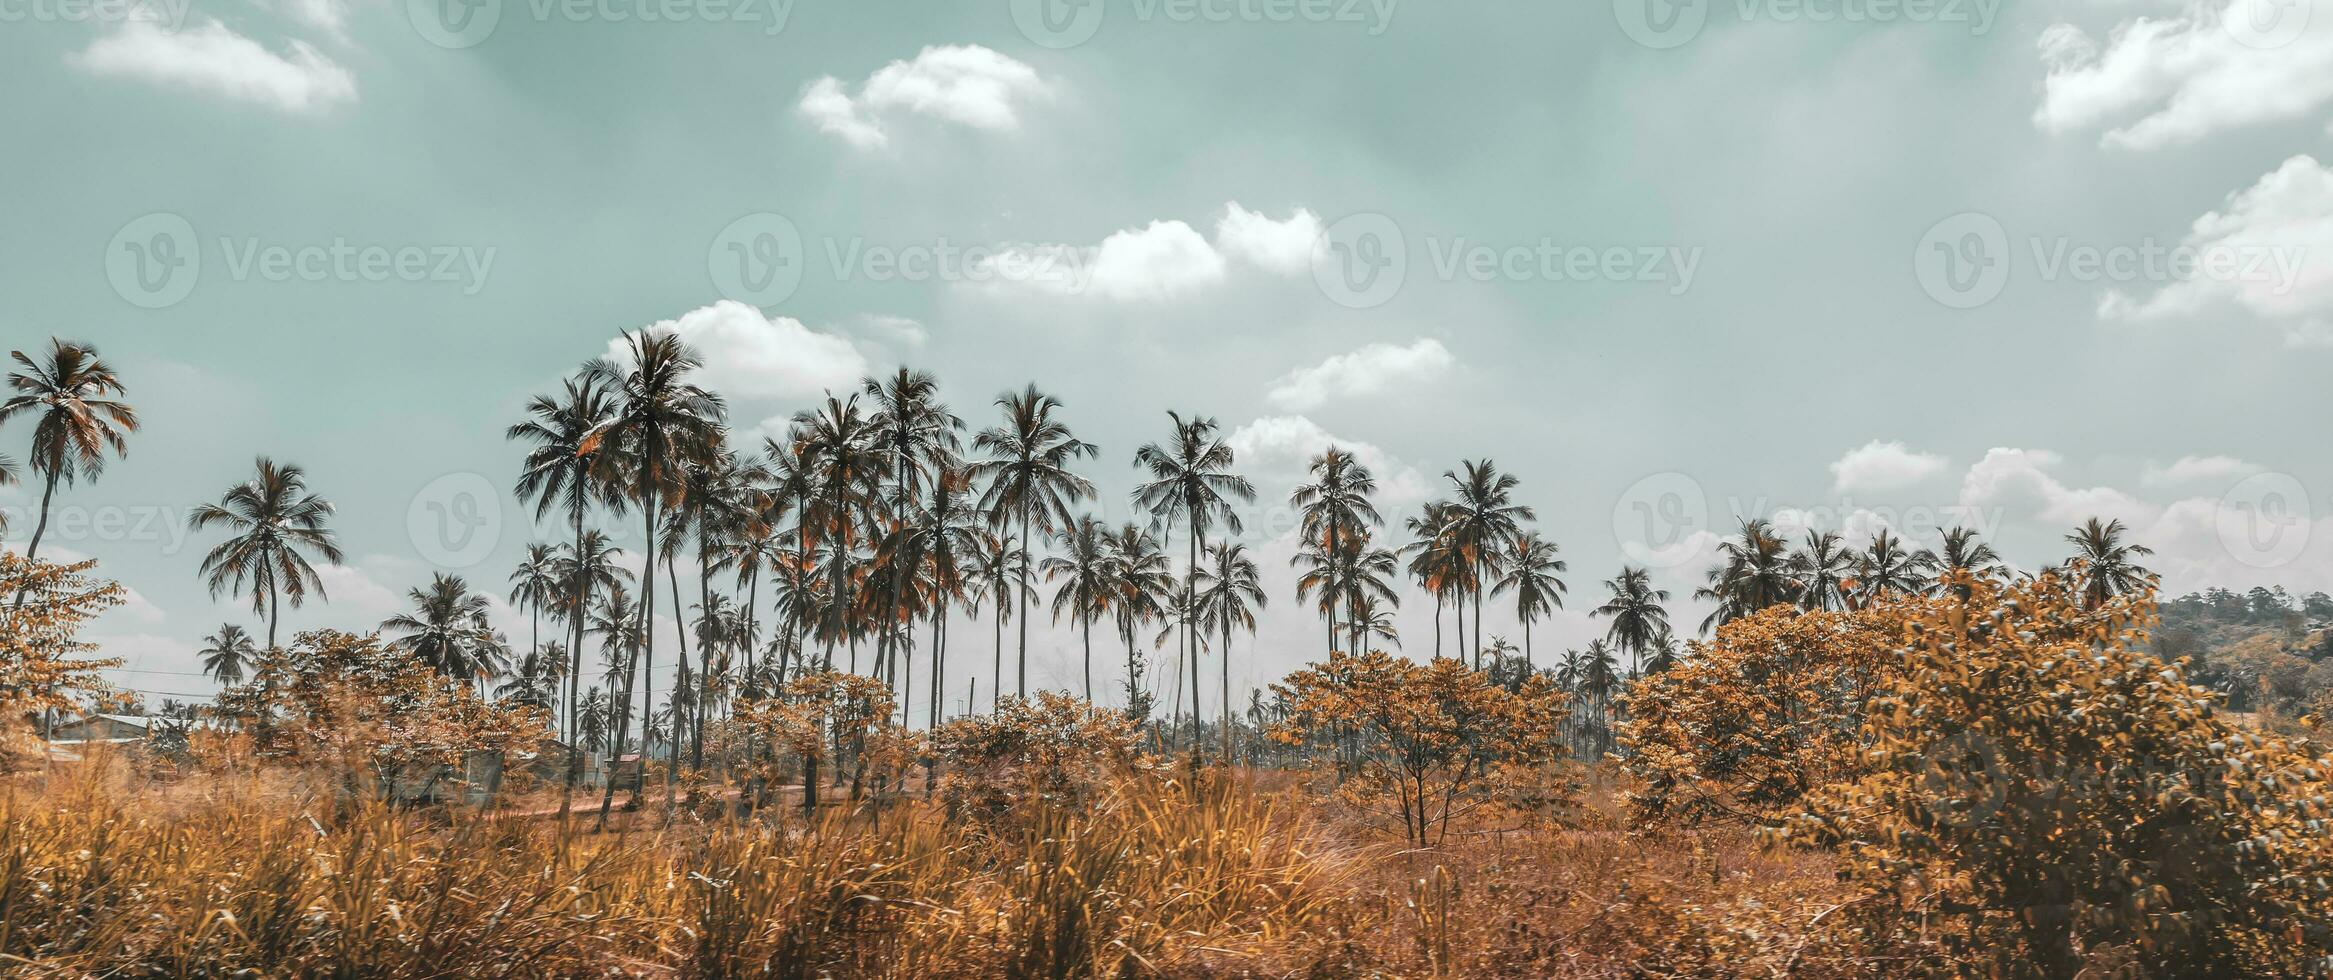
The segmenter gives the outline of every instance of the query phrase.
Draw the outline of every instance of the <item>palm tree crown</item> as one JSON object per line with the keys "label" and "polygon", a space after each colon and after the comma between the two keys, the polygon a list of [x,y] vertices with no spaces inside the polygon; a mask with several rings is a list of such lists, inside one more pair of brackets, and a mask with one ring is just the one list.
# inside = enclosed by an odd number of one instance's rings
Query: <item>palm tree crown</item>
{"label": "palm tree crown", "polygon": [[310,593],[325,599],[324,587],[305,552],[309,551],[337,566],[344,557],[327,525],[334,509],[330,502],[308,490],[302,468],[259,457],[254,478],[229,489],[217,503],[199,505],[189,516],[190,529],[198,531],[219,524],[237,532],[205,555],[201,567],[212,596],[243,591],[248,583],[254,611],[268,616],[267,648],[275,649],[279,596],[298,609]]}

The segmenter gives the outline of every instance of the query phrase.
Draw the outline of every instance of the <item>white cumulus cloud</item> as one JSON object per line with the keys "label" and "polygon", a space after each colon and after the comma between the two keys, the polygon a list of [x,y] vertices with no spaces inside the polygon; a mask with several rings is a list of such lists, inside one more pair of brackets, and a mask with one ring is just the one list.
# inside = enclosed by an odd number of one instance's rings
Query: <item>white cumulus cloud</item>
{"label": "white cumulus cloud", "polygon": [[2176,17],[2139,16],[2114,27],[2103,47],[2084,30],[2061,22],[2045,31],[2038,42],[2047,72],[2034,120],[2045,132],[2060,133],[2104,127],[2102,145],[2139,150],[2189,143],[2218,130],[2303,117],[2320,111],[2333,97],[2333,0],[2190,0]]}
{"label": "white cumulus cloud", "polygon": [[1286,220],[1274,221],[1260,212],[1249,211],[1236,202],[1229,202],[1216,230],[1216,243],[1227,255],[1279,274],[1291,275],[1308,270],[1322,230],[1318,217],[1307,209],[1297,208]]}
{"label": "white cumulus cloud", "polygon": [[1941,455],[1911,451],[1902,441],[1873,441],[1853,450],[1829,465],[1837,491],[1880,491],[1898,489],[1918,483],[1943,471],[1948,461]]}
{"label": "white cumulus cloud", "polygon": [[2261,471],[2260,467],[2236,458],[2223,455],[2206,456],[2184,456],[2164,467],[2149,463],[2142,474],[2142,483],[2149,485],[2174,485],[2227,480],[2247,476]]}
{"label": "white cumulus cloud", "polygon": [[1031,66],[984,46],[927,46],[912,60],[896,60],[871,74],[854,97],[840,79],[827,75],[814,80],[806,87],[796,109],[823,130],[861,148],[881,147],[890,141],[884,118],[904,113],[939,119],[986,131],[1008,131],[1018,128],[1020,105],[1048,96],[1053,88]]}
{"label": "white cumulus cloud", "polygon": [[1292,411],[1309,410],[1338,397],[1361,397],[1390,391],[1401,385],[1425,382],[1439,377],[1455,363],[1453,355],[1437,340],[1423,337],[1407,345],[1373,343],[1347,353],[1332,356],[1318,364],[1295,369],[1271,383],[1266,396],[1276,407]]}
{"label": "white cumulus cloud", "polygon": [[2282,327],[2293,345],[2333,345],[2333,171],[2306,154],[2293,157],[2248,188],[2231,195],[2225,207],[2198,218],[2181,244],[2198,259],[2150,296],[2139,298],[2118,291],[2106,294],[2099,307],[2101,317],[2142,322],[2195,316],[2229,303]]}
{"label": "white cumulus cloud", "polygon": [[[869,360],[847,339],[812,330],[793,317],[765,317],[760,310],[745,304],[725,300],[643,328],[655,332],[672,332],[698,350],[705,360],[701,383],[726,396],[752,398],[784,398],[813,396],[827,389],[848,386],[869,372]],[[628,361],[626,342],[620,337],[609,344],[606,356],[620,364]]]}
{"label": "white cumulus cloud", "polygon": [[69,59],[76,66],[93,74],[136,78],[166,88],[194,91],[252,103],[291,114],[316,114],[357,98],[354,76],[311,45],[294,39],[281,55],[213,20],[192,28],[171,32],[151,20],[132,19],[124,22]]}

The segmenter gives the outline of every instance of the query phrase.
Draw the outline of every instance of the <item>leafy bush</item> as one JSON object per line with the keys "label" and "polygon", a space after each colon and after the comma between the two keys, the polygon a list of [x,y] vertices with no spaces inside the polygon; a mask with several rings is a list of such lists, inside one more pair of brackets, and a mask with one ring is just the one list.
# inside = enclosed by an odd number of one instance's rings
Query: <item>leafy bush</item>
{"label": "leafy bush", "polygon": [[1438,658],[1424,665],[1372,651],[1358,656],[1340,653],[1293,674],[1275,689],[1289,705],[1287,718],[1272,734],[1279,741],[1312,749],[1337,778],[1336,798],[1369,813],[1399,818],[1405,839],[1420,845],[1446,838],[1453,818],[1492,808],[1521,812],[1550,812],[1569,806],[1571,789],[1568,774],[1557,770],[1567,755],[1562,736],[1567,698],[1546,675],[1534,675],[1512,690],[1459,660]]}
{"label": "leafy bush", "polygon": [[1899,649],[1907,623],[1927,610],[1933,600],[1890,598],[1856,611],[1803,613],[1782,605],[1722,625],[1711,642],[1694,642],[1691,655],[1672,668],[1635,682],[1624,699],[1631,719],[1622,726],[1621,740],[1631,751],[1624,768],[1641,783],[1629,800],[1641,818],[1691,823],[1709,819],[1758,825],[1782,817],[1813,789],[1863,772],[1859,731],[1868,699],[1901,671]]}
{"label": "leafy bush", "polygon": [[935,755],[941,769],[940,798],[951,813],[995,818],[1035,803],[1056,807],[1081,807],[1115,778],[1157,768],[1141,750],[1141,731],[1122,713],[1101,709],[1081,700],[1052,692],[1040,692],[1035,700],[1007,699],[994,715],[965,717],[942,724],[931,736]]}
{"label": "leafy bush", "polygon": [[2241,728],[2218,710],[2215,694],[2187,683],[2182,668],[2140,652],[2153,609],[2150,596],[2126,597],[2086,610],[2074,578],[2049,571],[2033,582],[2004,587],[1969,579],[1969,598],[1931,608],[1911,625],[1901,667],[1865,710],[1866,775],[1812,792],[1787,826],[1788,839],[1839,849],[1847,877],[1868,891],[1858,918],[1869,928],[1939,935],[1946,944],[1927,972],[2070,977],[2085,967],[2135,961],[2161,976],[2320,976],[2333,957],[2333,831],[2328,796],[2333,765],[2311,744]]}

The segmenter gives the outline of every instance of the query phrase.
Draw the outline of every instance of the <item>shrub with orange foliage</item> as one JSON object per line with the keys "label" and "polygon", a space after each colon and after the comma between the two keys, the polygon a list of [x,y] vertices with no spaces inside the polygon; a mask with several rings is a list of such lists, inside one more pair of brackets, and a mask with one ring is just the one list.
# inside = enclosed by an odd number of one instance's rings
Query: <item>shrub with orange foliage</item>
{"label": "shrub with orange foliage", "polygon": [[1569,805],[1572,789],[1568,774],[1554,771],[1568,755],[1562,741],[1567,698],[1548,676],[1533,675],[1511,690],[1457,659],[1438,658],[1424,665],[1374,650],[1358,656],[1339,653],[1295,673],[1274,688],[1290,705],[1287,719],[1271,733],[1277,741],[1313,749],[1336,776],[1338,800],[1371,813],[1399,817],[1405,839],[1421,846],[1447,838],[1452,819],[1492,807],[1521,812],[1545,812]]}
{"label": "shrub with orange foliage", "polygon": [[81,627],[95,616],[122,602],[122,586],[85,575],[95,561],[63,565],[27,559],[13,552],[0,552],[0,772],[39,763],[41,748],[33,740],[25,722],[44,713],[81,714],[121,705],[124,699],[102,678],[101,670],[122,665],[120,659],[81,659],[77,655],[95,648],[77,639]]}
{"label": "shrub with orange foliage", "polygon": [[945,723],[932,734],[934,752],[943,772],[939,795],[950,813],[992,817],[1014,811],[1028,803],[1070,807],[1083,806],[1117,778],[1159,768],[1141,749],[1142,732],[1122,712],[1103,709],[1063,694],[1041,691],[1035,700],[1008,698],[994,715],[965,717]]}
{"label": "shrub with orange foliage", "polygon": [[1927,610],[1933,600],[1892,596],[1860,611],[1802,613],[1780,605],[1721,625],[1712,641],[1692,643],[1691,654],[1673,668],[1636,681],[1624,697],[1630,719],[1621,728],[1621,742],[1631,750],[1624,768],[1642,783],[1629,797],[1641,818],[1691,823],[1707,820],[1760,824],[1781,818],[1811,790],[1862,773],[1858,732],[1867,700],[1898,671],[1906,624]]}
{"label": "shrub with orange foliage", "polygon": [[2055,977],[2134,961],[2158,976],[2317,976],[2333,962],[2333,765],[2318,745],[2243,728],[2220,711],[2216,694],[2186,682],[2183,663],[2165,663],[2143,652],[2144,630],[2156,620],[2151,595],[2126,597],[2086,610],[2077,575],[2054,571],[2010,587],[1965,578],[1967,601],[1942,601],[1911,624],[1899,667],[1864,711],[1865,775],[1812,793],[1787,826],[1787,839],[1840,850],[1846,876],[1867,894],[1849,917],[1863,932],[1916,933],[1942,939],[1935,961],[1907,965],[1921,972]]}
{"label": "shrub with orange foliage", "polygon": [[326,771],[338,776],[345,793],[360,792],[359,774],[371,774],[375,785],[385,788],[416,779],[429,784],[446,772],[460,772],[471,753],[515,753],[535,749],[550,735],[547,716],[540,707],[508,701],[488,702],[470,686],[437,673],[410,652],[380,643],[378,636],[319,630],[299,634],[289,649],[263,654],[251,681],[221,691],[216,711],[238,722],[252,750],[263,761]]}
{"label": "shrub with orange foliage", "polygon": [[902,777],[920,752],[920,740],[891,720],[898,710],[888,684],[856,674],[828,670],[795,677],[772,698],[740,700],[734,710],[736,725],[748,742],[780,750],[763,757],[764,775],[774,786],[780,774],[774,768],[788,756],[801,764],[805,809],[817,806],[818,773],[822,765],[834,762],[837,753],[853,765],[850,786],[855,799],[871,775],[879,786]]}

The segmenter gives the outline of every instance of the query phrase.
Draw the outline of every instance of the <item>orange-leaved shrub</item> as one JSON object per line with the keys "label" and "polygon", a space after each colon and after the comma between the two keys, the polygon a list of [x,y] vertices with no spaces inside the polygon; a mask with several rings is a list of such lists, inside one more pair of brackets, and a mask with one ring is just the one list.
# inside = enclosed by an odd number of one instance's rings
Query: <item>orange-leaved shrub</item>
{"label": "orange-leaved shrub", "polygon": [[933,751],[941,771],[938,794],[950,813],[995,817],[1032,803],[1072,807],[1082,806],[1117,778],[1159,768],[1141,749],[1142,732],[1124,715],[1063,694],[1041,691],[1034,700],[1008,698],[993,715],[966,717],[947,722],[932,733]]}
{"label": "orange-leaved shrub", "polygon": [[1938,940],[1933,960],[1901,964],[1903,973],[2064,977],[2126,963],[2166,977],[2323,975],[2333,958],[2333,767],[2320,746],[2245,728],[2220,711],[2215,694],[2187,682],[2183,663],[2165,663],[2141,651],[2144,631],[2154,620],[2153,599],[2143,593],[2086,605],[2077,575],[2052,570],[2029,582],[2004,586],[1962,576],[1967,598],[1942,600],[1909,625],[1898,668],[1864,710],[1865,774],[1812,792],[1786,826],[1786,839],[1835,849],[1865,897],[1839,923],[1866,932],[1919,933]]}
{"label": "orange-leaved shrub", "polygon": [[1563,736],[1567,697],[1547,675],[1531,675],[1512,688],[1454,658],[1437,658],[1424,665],[1373,650],[1359,656],[1333,652],[1328,660],[1295,672],[1274,688],[1289,706],[1285,721],[1271,732],[1275,740],[1303,748],[1335,777],[1337,800],[1373,815],[1398,818],[1405,839],[1420,846],[1446,838],[1454,819],[1485,810],[1560,815],[1571,804],[1572,786]]}
{"label": "orange-leaved shrub", "polygon": [[1782,817],[1813,789],[1862,773],[1860,730],[1867,700],[1899,672],[1904,629],[1934,602],[1898,594],[1857,610],[1802,613],[1783,604],[1721,625],[1712,641],[1692,643],[1692,653],[1675,667],[1635,682],[1624,697],[1629,720],[1621,726],[1621,742],[1631,750],[1624,767],[1640,784],[1628,797],[1641,818],[1692,823],[1707,820],[1762,824]]}
{"label": "orange-leaved shrub", "polygon": [[62,565],[27,559],[16,553],[0,551],[0,773],[38,766],[43,749],[22,721],[42,713],[72,715],[121,705],[124,699],[104,680],[101,670],[122,665],[120,659],[85,659],[79,656],[94,648],[78,638],[83,624],[122,602],[123,588],[116,583],[88,577],[93,561]]}

